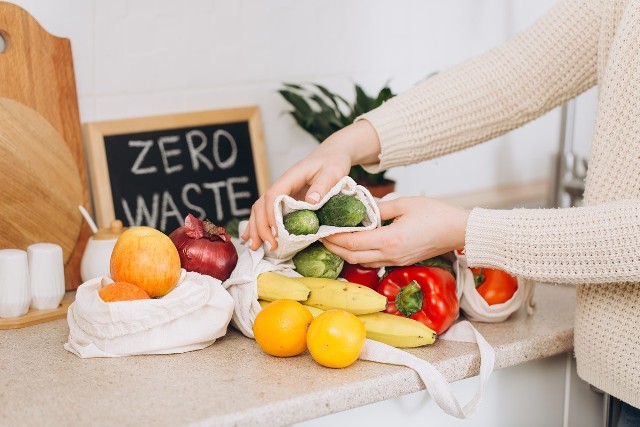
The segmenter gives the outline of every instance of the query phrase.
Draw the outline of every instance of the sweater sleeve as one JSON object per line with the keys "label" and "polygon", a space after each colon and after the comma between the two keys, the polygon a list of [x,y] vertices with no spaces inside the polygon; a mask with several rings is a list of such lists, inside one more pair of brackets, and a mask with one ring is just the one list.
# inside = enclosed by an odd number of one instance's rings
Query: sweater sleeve
{"label": "sweater sleeve", "polygon": [[433,76],[406,92],[393,98],[378,108],[360,117],[370,122],[376,130],[381,142],[381,151],[378,164],[366,165],[367,170],[374,172],[421,161],[453,152],[496,137],[533,119],[593,86],[598,78],[596,66],[599,29],[599,12],[596,0],[562,0],[529,28],[519,33],[509,42]]}
{"label": "sweater sleeve", "polygon": [[604,283],[640,281],[640,229],[640,199],[627,199],[590,206],[556,209],[523,209],[503,210],[473,209],[468,220],[466,231],[465,251],[469,265],[502,269],[516,275],[543,282],[560,283]]}

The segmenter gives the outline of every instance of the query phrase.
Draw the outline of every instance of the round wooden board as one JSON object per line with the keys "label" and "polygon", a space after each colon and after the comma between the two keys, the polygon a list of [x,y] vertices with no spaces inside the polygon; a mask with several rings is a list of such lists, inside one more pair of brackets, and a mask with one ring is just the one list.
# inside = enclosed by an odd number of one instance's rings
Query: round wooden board
{"label": "round wooden board", "polygon": [[41,242],[56,243],[62,247],[65,264],[71,254],[77,242],[83,219],[78,207],[83,202],[83,189],[80,175],[72,155],[63,138],[46,119],[34,110],[16,101],[6,98],[0,98],[0,231],[0,248],[10,248],[25,249],[29,244]]}

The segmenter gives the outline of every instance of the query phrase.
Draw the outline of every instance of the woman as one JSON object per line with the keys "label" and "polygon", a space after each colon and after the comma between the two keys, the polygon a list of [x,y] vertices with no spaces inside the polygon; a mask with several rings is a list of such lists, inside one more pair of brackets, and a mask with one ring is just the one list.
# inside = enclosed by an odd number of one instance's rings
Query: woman
{"label": "woman", "polygon": [[317,202],[355,163],[364,165],[373,172],[437,157],[494,138],[537,117],[597,84],[599,88],[598,108],[583,207],[562,209],[464,210],[424,197],[402,198],[380,204],[382,219],[396,218],[390,226],[366,232],[336,235],[323,240],[326,247],[349,262],[372,266],[409,264],[464,246],[469,265],[497,268],[537,281],[576,284],[577,296],[574,345],[579,377],[626,403],[623,418],[640,406],[640,332],[638,314],[640,306],[640,2],[621,0],[565,0],[506,44],[440,73],[388,102],[327,139],[313,153],[286,171],[254,205],[248,228],[243,237],[251,240],[249,246],[254,250],[264,242],[275,248],[273,201],[278,194],[305,194],[306,201]]}

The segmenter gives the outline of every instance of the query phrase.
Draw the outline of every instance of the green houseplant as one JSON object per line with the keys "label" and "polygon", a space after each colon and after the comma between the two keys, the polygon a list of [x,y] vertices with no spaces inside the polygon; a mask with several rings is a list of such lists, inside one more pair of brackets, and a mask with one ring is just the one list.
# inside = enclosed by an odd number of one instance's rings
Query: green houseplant
{"label": "green houseplant", "polygon": [[[374,96],[369,96],[360,85],[355,84],[355,100],[351,102],[321,85],[313,83],[303,84],[283,83],[283,88],[279,90],[280,94],[293,109],[288,111],[299,126],[315,138],[320,143],[333,133],[350,124],[359,116],[379,106],[384,102],[394,96],[387,84]],[[368,188],[374,196],[381,197],[394,189],[394,182],[385,177],[385,171],[373,174],[356,165],[351,168],[349,175],[358,183]]]}

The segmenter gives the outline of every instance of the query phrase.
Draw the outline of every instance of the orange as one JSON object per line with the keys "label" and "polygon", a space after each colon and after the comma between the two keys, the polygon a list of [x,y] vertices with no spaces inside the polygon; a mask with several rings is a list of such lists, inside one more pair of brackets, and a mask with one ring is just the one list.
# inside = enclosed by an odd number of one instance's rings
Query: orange
{"label": "orange", "polygon": [[306,339],[307,329],[313,318],[312,314],[301,304],[295,300],[282,299],[274,301],[262,309],[256,317],[253,327],[254,337],[259,346],[268,354],[279,357],[286,357],[298,355],[306,350]]}
{"label": "orange", "polygon": [[353,314],[346,311],[333,309],[318,315],[311,323],[307,332],[307,347],[314,360],[323,366],[333,368],[344,368],[355,362],[359,357],[365,343],[366,331],[363,322]]}
{"label": "orange", "polygon": [[114,282],[102,288],[98,293],[102,300],[106,302],[125,301],[144,299],[150,299],[149,295],[141,288],[130,283],[124,282]]}

